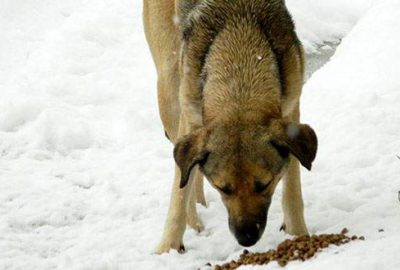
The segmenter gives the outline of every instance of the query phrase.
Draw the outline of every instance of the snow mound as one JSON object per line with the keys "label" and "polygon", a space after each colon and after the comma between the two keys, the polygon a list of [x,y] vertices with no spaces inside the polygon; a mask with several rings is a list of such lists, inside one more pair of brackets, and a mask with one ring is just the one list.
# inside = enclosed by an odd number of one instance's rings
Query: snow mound
{"label": "snow mound", "polygon": [[332,0],[286,0],[286,3],[294,19],[299,37],[308,53],[318,53],[318,48],[325,43],[336,43],[348,33],[357,22],[360,17],[370,8],[376,0],[356,0],[351,2],[344,0],[330,1]]}

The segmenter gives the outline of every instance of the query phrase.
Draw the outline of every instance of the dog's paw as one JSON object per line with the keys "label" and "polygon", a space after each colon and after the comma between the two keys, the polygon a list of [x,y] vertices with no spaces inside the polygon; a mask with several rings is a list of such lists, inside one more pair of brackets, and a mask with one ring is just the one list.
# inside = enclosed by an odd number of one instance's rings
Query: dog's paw
{"label": "dog's paw", "polygon": [[308,235],[308,231],[307,228],[304,223],[300,223],[296,226],[293,225],[289,226],[284,222],[280,228],[280,231],[283,231],[288,234],[296,236]]}
{"label": "dog's paw", "polygon": [[156,250],[156,254],[159,254],[168,253],[172,250],[175,250],[182,254],[183,253],[185,252],[185,248],[182,242],[178,241],[173,241],[163,240],[159,245]]}
{"label": "dog's paw", "polygon": [[197,199],[197,203],[201,205],[206,208],[208,207],[208,205],[205,199]]}
{"label": "dog's paw", "polygon": [[200,194],[197,194],[197,198],[196,199],[197,203],[207,208],[208,207],[204,194],[198,195]]}

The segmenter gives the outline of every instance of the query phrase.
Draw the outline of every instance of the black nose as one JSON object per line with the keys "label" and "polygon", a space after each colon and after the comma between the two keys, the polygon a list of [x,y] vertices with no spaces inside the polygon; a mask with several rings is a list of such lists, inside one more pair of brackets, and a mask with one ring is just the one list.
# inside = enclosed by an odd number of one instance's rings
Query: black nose
{"label": "black nose", "polygon": [[235,237],[240,245],[247,247],[249,247],[255,244],[256,244],[260,237],[261,236],[260,225],[254,224],[245,224],[247,225],[237,227],[233,225],[231,229]]}

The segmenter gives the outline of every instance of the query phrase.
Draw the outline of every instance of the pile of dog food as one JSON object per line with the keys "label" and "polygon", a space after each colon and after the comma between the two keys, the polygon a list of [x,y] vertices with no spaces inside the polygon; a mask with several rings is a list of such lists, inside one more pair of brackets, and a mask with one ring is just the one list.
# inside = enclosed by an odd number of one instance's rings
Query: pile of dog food
{"label": "pile of dog food", "polygon": [[238,261],[232,261],[223,265],[219,265],[215,266],[215,270],[232,270],[236,269],[242,265],[264,265],[276,260],[281,267],[286,266],[290,261],[299,260],[304,261],[310,259],[318,252],[330,245],[334,245],[339,246],[355,240],[366,240],[362,237],[353,236],[351,237],[347,236],[348,231],[345,227],[340,234],[327,234],[297,237],[292,240],[285,240],[274,250],[270,250],[264,253],[251,253],[245,249]]}

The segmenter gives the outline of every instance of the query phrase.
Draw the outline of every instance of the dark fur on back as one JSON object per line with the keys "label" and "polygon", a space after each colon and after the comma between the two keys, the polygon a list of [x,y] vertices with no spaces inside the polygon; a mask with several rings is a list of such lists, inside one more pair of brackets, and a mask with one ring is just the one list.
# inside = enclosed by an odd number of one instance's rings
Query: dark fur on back
{"label": "dark fur on back", "polygon": [[[216,36],[225,28],[227,24],[236,24],[243,19],[252,24],[257,25],[269,43],[275,55],[280,75],[284,72],[284,66],[282,63],[282,59],[286,52],[293,47],[297,49],[300,56],[302,55],[299,41],[296,36],[293,22],[283,0],[190,0],[188,1],[182,1],[179,8],[181,32],[184,45],[183,50],[188,56],[188,62],[197,64],[189,68],[194,68],[194,72],[198,74],[203,74],[202,79],[206,79],[204,67],[208,52]],[[280,78],[283,95],[285,95],[285,84],[284,79]]]}

